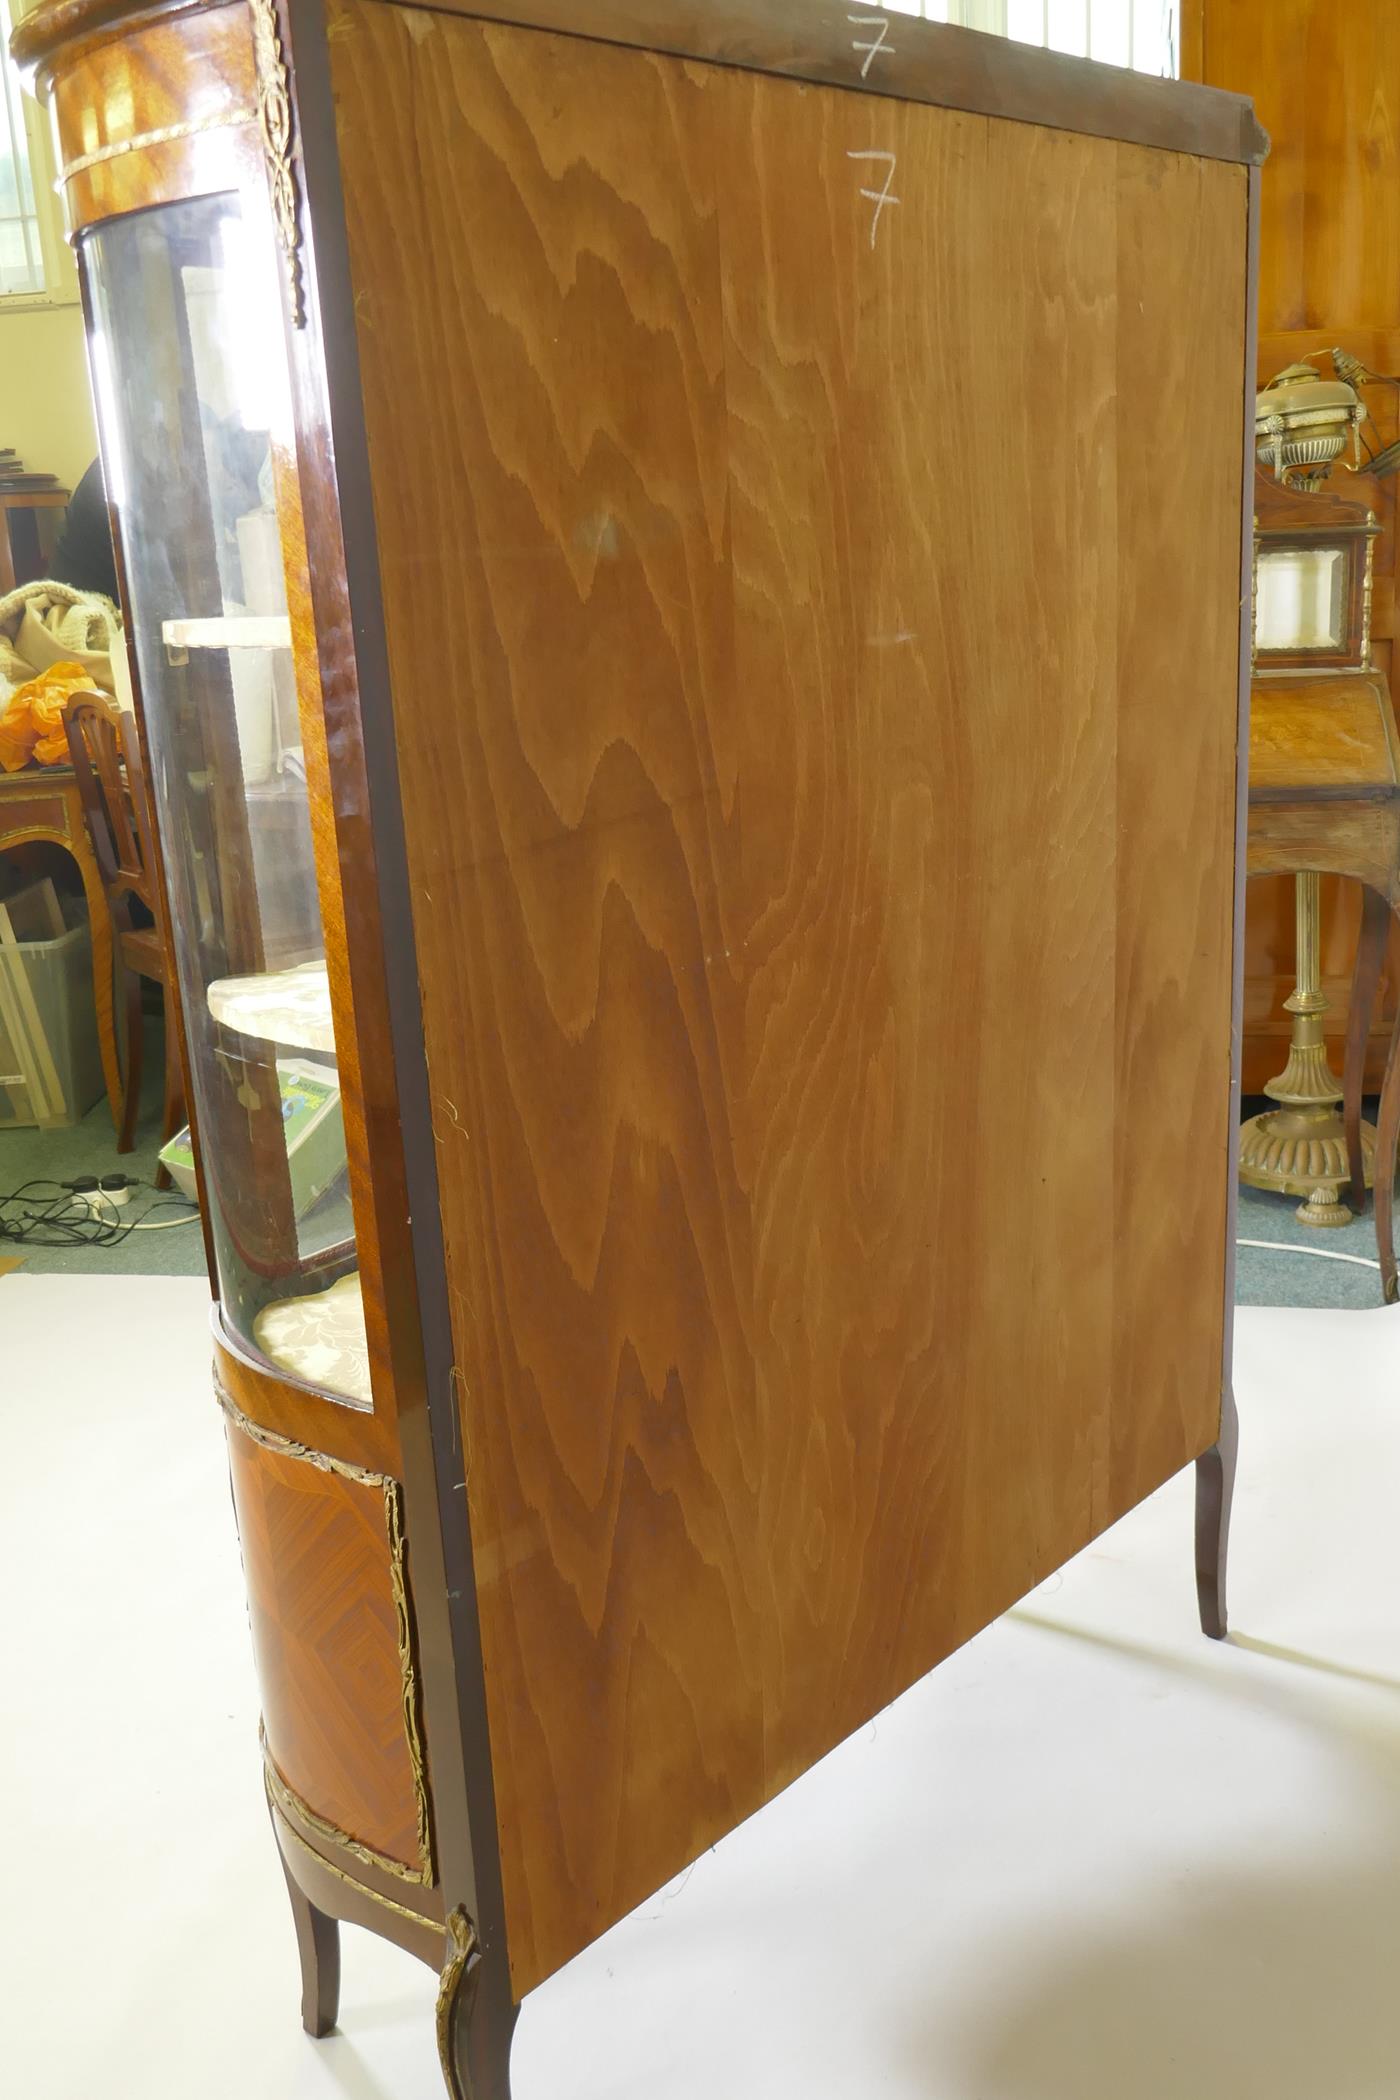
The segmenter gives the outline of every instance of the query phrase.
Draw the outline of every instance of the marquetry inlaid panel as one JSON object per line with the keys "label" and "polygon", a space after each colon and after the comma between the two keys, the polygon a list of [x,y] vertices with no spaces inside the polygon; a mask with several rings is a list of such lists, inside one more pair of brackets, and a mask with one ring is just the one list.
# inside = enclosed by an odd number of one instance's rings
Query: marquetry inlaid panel
{"label": "marquetry inlaid panel", "polygon": [[417,1872],[422,1869],[422,1798],[413,1745],[416,1717],[411,1646],[405,1654],[395,1585],[405,1573],[382,1479],[316,1463],[295,1448],[283,1449],[230,1414],[227,1437],[268,1752],[280,1778],[317,1818],[383,1857]]}

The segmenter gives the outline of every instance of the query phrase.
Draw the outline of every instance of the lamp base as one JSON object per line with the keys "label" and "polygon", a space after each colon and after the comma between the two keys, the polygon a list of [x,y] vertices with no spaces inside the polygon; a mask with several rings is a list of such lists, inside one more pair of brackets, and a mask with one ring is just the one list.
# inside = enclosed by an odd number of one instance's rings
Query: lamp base
{"label": "lamp base", "polygon": [[[1254,1188],[1308,1199],[1296,1213],[1302,1222],[1317,1226],[1340,1226],[1349,1223],[1354,1213],[1338,1197],[1351,1178],[1342,1116],[1330,1105],[1279,1107],[1255,1116],[1241,1130],[1240,1180]],[[1375,1129],[1369,1122],[1361,1122],[1361,1143],[1365,1186],[1374,1185]]]}

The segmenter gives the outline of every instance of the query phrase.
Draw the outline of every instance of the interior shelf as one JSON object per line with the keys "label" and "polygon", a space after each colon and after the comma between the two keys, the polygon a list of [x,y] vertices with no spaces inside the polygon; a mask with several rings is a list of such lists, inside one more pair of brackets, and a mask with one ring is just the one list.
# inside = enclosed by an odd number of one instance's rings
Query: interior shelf
{"label": "interior shelf", "polygon": [[259,1314],[254,1326],[255,1342],[275,1367],[328,1389],[359,1406],[372,1408],[368,1347],[360,1277],[357,1269],[323,1291],[274,1303]]}
{"label": "interior shelf", "polygon": [[207,989],[207,1004],[215,1021],[241,1034],[281,1045],[335,1054],[335,1044],[327,966],[324,959],[315,959],[281,971],[214,980]]}
{"label": "interior shelf", "polygon": [[162,639],[168,649],[192,650],[237,649],[291,649],[290,619],[287,614],[257,614],[247,613],[204,618],[173,619],[162,622]]}

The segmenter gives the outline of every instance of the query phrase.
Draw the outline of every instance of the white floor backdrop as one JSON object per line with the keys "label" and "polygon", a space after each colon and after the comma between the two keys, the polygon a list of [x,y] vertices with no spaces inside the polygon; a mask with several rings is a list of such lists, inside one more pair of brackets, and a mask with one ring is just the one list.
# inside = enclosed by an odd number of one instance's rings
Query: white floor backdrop
{"label": "white floor backdrop", "polygon": [[[1214,1648],[1195,1631],[1188,1476],[1165,1490],[526,2002],[514,2047],[514,2100],[1393,2100],[1400,2087],[1400,1527],[1400,1312],[1242,1311],[1236,1377],[1245,1434],[1233,1556],[1233,1642]],[[291,1924],[261,1800],[252,1673],[218,1423],[209,1397],[205,1291],[194,1280],[14,1277],[0,1281],[0,1640],[6,1690],[0,1776],[8,1811],[0,1923],[0,2085],[22,2100],[438,2100],[431,1976],[406,1956],[347,1928],[341,2033],[318,2046],[300,2034]]]}

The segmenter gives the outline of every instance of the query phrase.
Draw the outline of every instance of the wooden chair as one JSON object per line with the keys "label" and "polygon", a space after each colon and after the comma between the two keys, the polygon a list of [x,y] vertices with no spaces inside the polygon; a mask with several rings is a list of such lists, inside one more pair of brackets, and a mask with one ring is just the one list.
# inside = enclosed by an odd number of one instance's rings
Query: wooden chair
{"label": "wooden chair", "polygon": [[[117,1151],[132,1151],[140,1097],[143,1057],[141,978],[150,978],[162,986],[165,1029],[165,1075],[162,1143],[182,1127],[185,1111],[174,989],[169,978],[162,930],[164,905],[152,873],[146,788],[138,742],[126,734],[119,710],[98,695],[72,702],[66,713],[66,733],[89,834],[111,920],[114,949],[125,972],[126,1060]],[[147,928],[132,924],[131,899],[138,899],[156,922]],[[169,1186],[169,1172],[162,1166],[155,1177],[157,1187]],[[115,1032],[115,1018],[110,1009],[98,1022]]]}

